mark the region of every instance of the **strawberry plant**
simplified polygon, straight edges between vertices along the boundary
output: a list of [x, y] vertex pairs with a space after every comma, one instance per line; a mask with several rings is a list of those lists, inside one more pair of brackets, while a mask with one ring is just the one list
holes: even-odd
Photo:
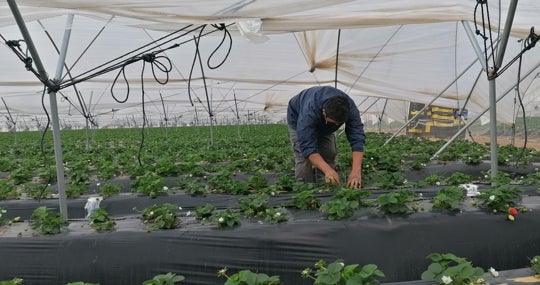
[[320, 198], [316, 197], [314, 194], [314, 190], [306, 190], [304, 191], [298, 192], [293, 194], [292, 196], [292, 200], [288, 203], [288, 206], [294, 207], [303, 210], [315, 210], [319, 209], [321, 205], [321, 201]]
[[141, 194], [148, 196], [155, 199], [158, 195], [162, 195], [167, 194], [167, 188], [165, 186], [164, 178], [160, 176], [154, 172], [146, 171], [143, 175], [136, 177], [135, 181], [132, 184], [132, 191]]
[[110, 218], [108, 214], [105, 209], [101, 208], [98, 208], [93, 211], [92, 212], [89, 217], [89, 223], [92, 228], [99, 232], [105, 231], [109, 231], [114, 229], [116, 225], [116, 222]]
[[268, 207], [268, 196], [264, 194], [252, 194], [247, 197], [241, 198], [237, 202], [240, 209], [245, 216], [263, 216]]
[[227, 274], [227, 268], [224, 268], [218, 271], [218, 276], [227, 278], [227, 280], [223, 285], [279, 285], [283, 283], [280, 280], [279, 276], [269, 276], [264, 273], [255, 273], [249, 270], [242, 270], [229, 276]]
[[210, 219], [217, 227], [221, 228], [234, 227], [240, 225], [240, 216], [236, 213], [234, 212], [230, 209], [226, 209], [224, 210], [214, 214], [210, 217]]
[[408, 205], [413, 202], [413, 198], [416, 196], [415, 193], [409, 190], [399, 190], [401, 191], [392, 192], [381, 195], [375, 199], [374, 203], [379, 209], [384, 215], [402, 214], [400, 215], [412, 213], [412, 209]]
[[42, 206], [34, 210], [31, 216], [31, 226], [37, 233], [42, 234], [56, 234], [60, 233], [63, 227], [68, 225], [68, 222], [60, 214], [56, 212], [53, 209]]
[[185, 277], [182, 275], [178, 275], [168, 272], [170, 273], [157, 275], [152, 278], [152, 279], [144, 281], [142, 284], [145, 285], [173, 285], [177, 283], [185, 280]]
[[99, 194], [104, 198], [106, 198], [119, 194], [121, 190], [123, 187], [123, 185], [119, 183], [107, 183], [105, 184], [99, 188]]
[[327, 214], [328, 219], [333, 220], [338, 220], [350, 217], [353, 215], [354, 211], [358, 209], [359, 206], [359, 202], [355, 200], [351, 201], [344, 197], [340, 198], [335, 197], [325, 203], [320, 207], [320, 211]]
[[377, 285], [381, 282], [377, 279], [385, 276], [383, 272], [374, 264], [368, 264], [360, 267], [358, 264], [345, 265], [342, 259], [337, 259], [337, 260], [329, 264], [322, 260], [315, 263], [315, 272], [310, 268], [304, 269], [301, 273], [301, 277], [313, 280], [315, 285], [329, 285], [352, 284]]
[[147, 230], [150, 231], [158, 229], [171, 229], [176, 228], [181, 221], [178, 217], [177, 212], [181, 209], [177, 206], [169, 203], [165, 203], [161, 205], [155, 205], [148, 207], [143, 210], [141, 220], [142, 218], [143, 223], [147, 224]]
[[433, 198], [433, 209], [445, 210], [455, 212], [461, 211], [460, 207], [465, 199], [464, 191], [458, 186], [453, 186], [448, 188], [444, 188], [438, 191], [437, 195]]
[[206, 219], [213, 215], [215, 209], [216, 209], [214, 205], [210, 204], [207, 204], [203, 206], [197, 206], [195, 209], [195, 216], [200, 219]]
[[0, 182], [0, 200], [3, 200], [14, 199], [20, 196], [20, 193], [12, 183], [5, 179], [1, 179]]

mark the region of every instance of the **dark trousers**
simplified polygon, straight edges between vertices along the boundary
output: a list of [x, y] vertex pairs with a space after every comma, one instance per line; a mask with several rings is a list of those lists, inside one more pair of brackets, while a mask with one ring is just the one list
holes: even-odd
[[[322, 175], [318, 169], [314, 168], [310, 161], [302, 155], [298, 142], [297, 134], [295, 130], [289, 127], [289, 135], [295, 158], [295, 176], [302, 181], [308, 183], [313, 183], [317, 182], [317, 176]], [[318, 137], [317, 146], [317, 150], [318, 152], [328, 164], [334, 168], [336, 155], [337, 155], [336, 138], [334, 133], [327, 135]]]

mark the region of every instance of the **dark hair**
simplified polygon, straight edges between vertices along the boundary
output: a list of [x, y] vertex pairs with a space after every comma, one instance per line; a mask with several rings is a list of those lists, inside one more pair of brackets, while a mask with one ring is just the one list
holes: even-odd
[[327, 117], [332, 119], [339, 123], [343, 123], [347, 121], [349, 117], [350, 105], [349, 101], [346, 97], [342, 96], [335, 96], [329, 98], [325, 103], [323, 107], [325, 111]]

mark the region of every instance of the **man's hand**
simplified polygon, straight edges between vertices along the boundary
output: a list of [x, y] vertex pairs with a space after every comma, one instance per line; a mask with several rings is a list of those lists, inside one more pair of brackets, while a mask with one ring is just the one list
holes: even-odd
[[352, 154], [352, 164], [351, 171], [348, 177], [347, 186], [349, 188], [360, 188], [361, 186], [362, 163], [363, 157], [363, 152], [357, 151], [353, 151]]
[[361, 172], [351, 172], [348, 178], [347, 185], [348, 188], [360, 188], [361, 186]]
[[339, 175], [323, 158], [319, 153], [314, 153], [309, 156], [308, 157], [309, 161], [315, 166], [322, 172], [324, 173], [325, 177], [325, 182], [332, 185], [336, 185], [340, 183], [340, 180]]
[[340, 182], [339, 174], [334, 170], [332, 168], [329, 172], [328, 170], [326, 174], [325, 172], [325, 181], [327, 184], [334, 185], [338, 185]]

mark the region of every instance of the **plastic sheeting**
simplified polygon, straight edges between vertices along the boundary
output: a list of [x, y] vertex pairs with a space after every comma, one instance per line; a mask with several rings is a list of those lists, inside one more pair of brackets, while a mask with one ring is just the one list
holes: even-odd
[[[211, 203], [219, 209], [234, 208], [239, 196], [221, 195], [191, 196], [180, 193], [155, 198], [124, 194], [103, 200], [101, 204], [117, 221], [116, 231], [96, 234], [83, 219], [72, 219], [68, 229], [59, 235], [33, 236], [26, 222], [3, 228], [4, 232], [0, 237], [2, 265], [0, 269], [0, 280], [22, 277], [26, 284], [63, 284], [76, 281], [121, 285], [140, 284], [156, 275], [171, 272], [186, 276], [186, 284], [222, 284], [225, 280], [217, 277], [217, 271], [225, 267], [231, 272], [247, 269], [271, 275], [279, 275], [284, 284], [313, 284], [300, 277], [300, 272], [321, 259], [330, 262], [342, 257], [346, 264], [377, 264], [385, 274], [384, 282], [404, 282], [417, 280], [430, 263], [425, 257], [432, 252], [452, 253], [468, 259], [475, 265], [486, 269], [492, 267], [500, 271], [527, 267], [531, 257], [540, 253], [540, 199], [532, 188], [524, 188], [523, 205], [533, 210], [520, 214], [514, 222], [507, 221], [504, 215], [496, 215], [465, 205], [463, 212], [454, 214], [430, 210], [429, 201], [425, 202], [426, 210], [406, 216], [384, 217], [371, 208], [358, 210], [349, 220], [328, 221], [321, 212], [289, 210], [289, 221], [274, 225], [257, 219], [242, 218], [240, 226], [230, 229], [217, 229], [185, 215], [199, 205]], [[147, 232], [133, 208], [141, 210], [148, 206], [165, 202], [174, 203], [182, 207], [180, 228]], [[0, 204], [12, 216], [28, 213], [38, 205], [31, 201], [7, 201]], [[70, 200], [70, 214], [74, 217], [84, 217], [85, 198]], [[291, 198], [290, 193], [271, 197], [271, 204], [282, 204]], [[436, 189], [422, 189], [425, 197], [435, 194]], [[322, 200], [331, 197], [322, 195]]]
[[[165, 52], [173, 64], [169, 84], [159, 85], [146, 68], [143, 98], [140, 83], [142, 64], [132, 64], [126, 72], [131, 91], [129, 100], [121, 105], [113, 99], [109, 92], [117, 71], [77, 85], [87, 109], [101, 126], [116, 127], [132, 120], [142, 122], [142, 102], [147, 103], [146, 116], [154, 125], [167, 121], [182, 124], [207, 121], [211, 111], [218, 123], [233, 123], [238, 117], [247, 122], [253, 114], [272, 121], [283, 119], [288, 99], [304, 88], [316, 85], [335, 85], [353, 96], [366, 120], [384, 119], [402, 121], [407, 117], [407, 102], [429, 103], [440, 95], [433, 105], [455, 108], [467, 108], [471, 118], [482, 113], [488, 106], [487, 76], [482, 72], [472, 45], [466, 35], [464, 23], [474, 31], [474, 1], [324, 1], [207, 1], [203, 3], [159, 1], [98, 1], [89, 6], [83, 1], [23, 1], [17, 1], [49, 74], [56, 69], [58, 54], [49, 38], [59, 47], [62, 41], [67, 13], [75, 15], [66, 63], [75, 76], [190, 24], [194, 25], [224, 23], [231, 24], [232, 44], [227, 41], [212, 61], [213, 66], [224, 57], [230, 43], [231, 53], [224, 65], [216, 69], [205, 67], [204, 82], [199, 65], [193, 69], [191, 87], [193, 101], [189, 100], [187, 83], [195, 53], [195, 46], [191, 40], [196, 31], [169, 43], [179, 43], [182, 47]], [[0, 104], [0, 114], [7, 115], [8, 108], [17, 119], [19, 127], [35, 128], [37, 120], [44, 120], [41, 105], [42, 84], [25, 69], [8, 48], [4, 46], [1, 64], [5, 67], [0, 73], [1, 96], [8, 107]], [[518, 5], [503, 66], [522, 50], [523, 40], [534, 26], [539, 27], [539, 2], [534, 0], [521, 0]], [[498, 120], [511, 125], [518, 109], [514, 86], [517, 81], [518, 67], [516, 63], [497, 79], [497, 95], [503, 97], [498, 110]], [[521, 86], [527, 114], [538, 114], [538, 93], [536, 88], [528, 88], [538, 72], [540, 58], [538, 48], [533, 48], [524, 54], [521, 73], [523, 81]], [[62, 126], [85, 126], [75, 89], [67, 88], [62, 91], [64, 98], [58, 103]], [[9, 40], [22, 39], [7, 5], [5, 1], [0, 6], [0, 33]], [[489, 2], [494, 37], [504, 27], [510, 0]], [[259, 45], [241, 36], [235, 23], [261, 22], [259, 34], [268, 39]], [[206, 61], [223, 36], [221, 32], [202, 37], [200, 44], [202, 60]], [[117, 96], [123, 98], [126, 86], [118, 82]], [[485, 42], [477, 35], [475, 40], [482, 48]], [[481, 30], [480, 14], [477, 23]], [[460, 79], [451, 84], [462, 73]]]

